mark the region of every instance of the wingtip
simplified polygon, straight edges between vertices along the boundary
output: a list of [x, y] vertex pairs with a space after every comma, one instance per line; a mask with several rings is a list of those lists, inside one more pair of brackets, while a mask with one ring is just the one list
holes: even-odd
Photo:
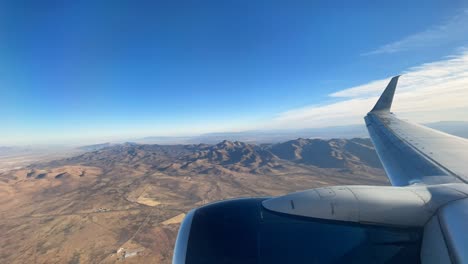
[[394, 95], [398, 80], [401, 75], [397, 75], [393, 77], [392, 78], [384, 91], [375, 105], [371, 112], [384, 111], [390, 111], [393, 100]]

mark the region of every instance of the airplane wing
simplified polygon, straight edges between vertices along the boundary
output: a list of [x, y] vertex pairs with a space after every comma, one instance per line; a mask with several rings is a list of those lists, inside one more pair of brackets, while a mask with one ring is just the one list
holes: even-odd
[[429, 185], [447, 183], [466, 183], [468, 179], [468, 140], [441, 132], [427, 127], [398, 119], [390, 110], [399, 76], [392, 79], [374, 107], [365, 118], [366, 125], [380, 159], [393, 186], [402, 186], [420, 183]]
[[468, 263], [468, 184], [468, 141], [451, 135], [398, 119], [390, 110], [399, 76], [392, 79], [373, 109], [365, 117], [367, 128], [389, 178], [393, 186], [335, 186], [312, 189], [276, 197], [249, 198], [220, 201], [191, 210], [185, 218], [179, 231], [173, 258], [173, 264], [242, 263], [262, 264], [291, 263], [420, 263], [426, 264], [447, 263]]

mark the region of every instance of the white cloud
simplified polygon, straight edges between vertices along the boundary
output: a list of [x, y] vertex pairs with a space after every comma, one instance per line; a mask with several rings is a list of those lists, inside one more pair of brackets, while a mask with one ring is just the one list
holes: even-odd
[[[399, 116], [417, 122], [433, 122], [447, 120], [459, 120], [468, 121], [468, 50], [458, 55], [450, 57], [440, 61], [424, 64], [405, 71], [399, 81], [392, 109]], [[370, 81], [369, 83], [342, 90], [329, 95], [331, 97], [342, 101], [321, 105], [315, 105], [291, 110], [281, 113], [271, 122], [266, 126], [273, 128], [294, 128], [319, 127], [355, 124], [362, 123], [363, 117], [373, 106], [389, 81], [390, 77], [387, 79]]]
[[438, 46], [442, 44], [451, 43], [458, 40], [465, 40], [468, 34], [468, 10], [464, 10], [449, 20], [442, 24], [406, 37], [398, 41], [384, 45], [372, 51], [362, 54], [363, 55], [388, 54], [412, 49], [428, 47], [429, 46]]

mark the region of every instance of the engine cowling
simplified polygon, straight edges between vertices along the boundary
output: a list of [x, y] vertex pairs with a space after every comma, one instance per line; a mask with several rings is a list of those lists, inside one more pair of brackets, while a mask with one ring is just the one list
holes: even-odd
[[418, 263], [422, 232], [422, 228], [404, 228], [369, 225], [349, 222], [328, 220], [279, 213], [266, 209], [261, 203], [268, 198], [249, 198], [218, 202], [195, 209], [188, 213], [181, 226], [178, 236], [173, 260], [173, 264], [216, 263], [365, 263]]

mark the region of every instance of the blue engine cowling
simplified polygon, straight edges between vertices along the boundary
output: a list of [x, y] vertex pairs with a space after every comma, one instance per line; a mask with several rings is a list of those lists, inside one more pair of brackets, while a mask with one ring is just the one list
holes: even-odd
[[260, 264], [267, 263], [420, 263], [419, 257], [422, 233], [422, 229], [416, 228], [401, 228], [369, 225], [287, 215], [267, 210], [263, 207], [261, 202], [268, 198], [250, 198], [224, 201], [211, 204], [192, 210], [185, 218], [179, 231], [173, 259], [173, 264], [224, 263]]

